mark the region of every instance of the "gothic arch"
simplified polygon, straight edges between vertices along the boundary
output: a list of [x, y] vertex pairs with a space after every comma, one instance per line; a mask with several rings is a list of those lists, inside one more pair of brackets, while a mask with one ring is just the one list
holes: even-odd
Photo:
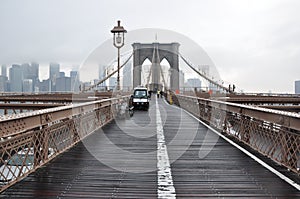
[[178, 55], [179, 43], [149, 43], [151, 44], [134, 43], [133, 45], [132, 43], [133, 49], [133, 86], [135, 87], [141, 84], [141, 66], [143, 63], [147, 58], [151, 61], [153, 57], [154, 49], [158, 49], [159, 59], [160, 63], [164, 58], [169, 62], [171, 69], [170, 89], [174, 91], [179, 89], [179, 59]]

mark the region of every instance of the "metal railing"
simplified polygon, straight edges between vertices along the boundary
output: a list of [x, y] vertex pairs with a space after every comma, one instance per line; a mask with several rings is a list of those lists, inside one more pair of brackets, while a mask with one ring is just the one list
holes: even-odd
[[175, 104], [183, 108], [214, 128], [227, 135], [235, 138], [267, 157], [281, 165], [300, 175], [300, 114], [274, 110], [270, 109], [255, 107], [226, 102], [181, 95], [176, 95], [172, 94], [172, 99]]
[[112, 120], [119, 104], [128, 102], [128, 97], [122, 97], [118, 98], [114, 98], [60, 107], [41, 110], [28, 113], [18, 114], [0, 118], [0, 191], [4, 190], [8, 187], [20, 180], [41, 166], [48, 162], [56, 156], [77, 143], [85, 137]]

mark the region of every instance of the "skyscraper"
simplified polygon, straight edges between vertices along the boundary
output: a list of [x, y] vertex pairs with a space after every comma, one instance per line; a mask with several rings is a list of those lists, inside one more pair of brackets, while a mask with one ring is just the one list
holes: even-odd
[[56, 79], [60, 76], [59, 71], [60, 73], [60, 65], [57, 63], [50, 63], [49, 72], [49, 78], [51, 82], [50, 92], [51, 91], [56, 91]]
[[191, 89], [189, 90], [193, 90], [195, 89], [200, 90], [201, 88], [201, 83], [200, 79], [196, 78], [189, 78], [191, 79], [187, 79], [187, 83], [189, 88]]
[[131, 62], [129, 62], [124, 66], [123, 71], [123, 90], [128, 91], [132, 89], [132, 75], [131, 64], [132, 66]]
[[25, 63], [21, 64], [22, 71], [22, 75], [23, 79], [30, 79], [28, 78], [30, 75], [30, 65], [28, 63]]
[[27, 79], [31, 79], [32, 81], [31, 87], [32, 85], [32, 87], [30, 92], [35, 91], [39, 80], [39, 64], [34, 62], [32, 62], [31, 65], [27, 63], [23, 63], [21, 66], [23, 73], [22, 77], [24, 78], [21, 80]]
[[114, 90], [117, 84], [117, 78], [115, 77], [110, 77], [109, 80], [109, 88], [110, 90]]
[[105, 71], [106, 67], [103, 65], [99, 65], [98, 70], [98, 76], [99, 80], [103, 79], [105, 76]]
[[[23, 63], [21, 66], [22, 70], [22, 91], [25, 92], [23, 89], [24, 82], [23, 80], [26, 79], [32, 79], [31, 68], [29, 64], [27, 63]], [[26, 86], [29, 86], [28, 82], [26, 82]], [[31, 93], [32, 89], [33, 88], [29, 89], [30, 91]], [[32, 83], [32, 81], [30, 85], [33, 86]], [[27, 87], [26, 89], [28, 90]], [[29, 92], [29, 91], [25, 91], [28, 92]]]
[[[99, 81], [104, 79], [106, 76], [106, 67], [103, 65], [99, 65], [98, 72]], [[100, 87], [100, 90], [104, 90], [106, 86], [106, 82], [104, 80], [104, 82], [97, 86], [98, 87]]]
[[65, 77], [65, 72], [59, 72], [59, 76], [57, 77]]
[[295, 94], [300, 94], [300, 80], [296, 81], [295, 82]]
[[21, 66], [16, 64], [13, 64], [9, 71], [9, 77], [10, 87], [10, 91], [15, 92], [22, 92], [22, 89], [23, 71]]
[[2, 65], [1, 68], [1, 75], [7, 77], [7, 69], [6, 65]]
[[34, 77], [38, 78], [39, 76], [39, 64], [35, 62], [32, 62], [31, 65], [31, 73]]
[[51, 82], [48, 78], [47, 80], [43, 80], [43, 81], [39, 83], [39, 92], [49, 92], [50, 87], [51, 85], [50, 84]]
[[79, 75], [78, 71], [70, 71], [71, 85], [71, 91], [76, 92], [80, 91], [79, 90], [80, 81], [79, 80]]
[[39, 78], [39, 64], [35, 62], [33, 62], [31, 63], [30, 72], [30, 77], [28, 78], [32, 79], [33, 83], [33, 91], [37, 91], [38, 90], [37, 86], [38, 88]]
[[8, 89], [7, 84], [8, 80], [7, 76], [0, 75], [0, 92], [4, 92], [8, 91]]
[[72, 78], [63, 76], [61, 77], [56, 78], [56, 89], [55, 91], [63, 92], [67, 92], [71, 91], [71, 79]]
[[33, 92], [33, 83], [32, 79], [24, 79], [23, 81], [22, 88], [23, 92]]
[[49, 74], [49, 78], [52, 80], [59, 77], [60, 67], [61, 66], [57, 63], [50, 63]]
[[4, 92], [8, 91], [7, 85], [8, 81], [7, 73], [7, 69], [6, 65], [2, 65], [1, 68], [0, 83], [0, 92]]

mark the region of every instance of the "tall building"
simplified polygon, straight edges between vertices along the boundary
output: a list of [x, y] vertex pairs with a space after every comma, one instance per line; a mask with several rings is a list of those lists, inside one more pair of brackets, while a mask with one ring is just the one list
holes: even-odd
[[8, 80], [7, 73], [7, 69], [6, 65], [2, 65], [1, 68], [0, 83], [0, 92], [7, 92], [8, 90]]
[[70, 77], [76, 79], [80, 80], [79, 79], [79, 72], [77, 71], [72, 70], [71, 72], [70, 70]]
[[71, 71], [70, 70], [71, 85], [71, 91], [76, 92], [80, 91], [79, 90], [80, 83], [79, 79], [79, 75], [78, 71], [73, 71], [75, 70]]
[[61, 92], [67, 92], [71, 91], [71, 78], [69, 77], [58, 77], [60, 78], [56, 78], [56, 90], [54, 91]]
[[1, 68], [1, 75], [7, 77], [7, 69], [6, 65], [2, 65]]
[[29, 93], [33, 92], [33, 83], [32, 79], [24, 79], [23, 81], [22, 88], [23, 92], [31, 92]]
[[300, 94], [300, 80], [296, 81], [295, 82], [295, 94]]
[[7, 76], [0, 75], [0, 92], [7, 92], [8, 90], [8, 85], [7, 82], [8, 84], [8, 80]]
[[199, 90], [201, 89], [201, 83], [200, 79], [196, 78], [189, 78], [191, 79], [187, 79], [187, 87], [191, 89], [192, 90], [196, 89]]
[[117, 84], [117, 78], [115, 77], [110, 77], [109, 80], [109, 90], [114, 90]]
[[105, 76], [106, 67], [103, 65], [99, 65], [98, 70], [98, 77], [100, 80], [104, 78]]
[[51, 91], [56, 91], [56, 80], [60, 75], [60, 65], [57, 63], [50, 63], [49, 72], [49, 78], [51, 82], [50, 92]]
[[39, 64], [35, 62], [32, 62], [31, 65], [31, 70], [32, 72], [31, 73], [33, 76], [38, 78], [39, 76]]
[[[99, 81], [104, 79], [106, 76], [106, 67], [102, 65], [99, 65], [98, 72]], [[98, 86], [100, 90], [104, 90], [106, 86], [106, 82], [105, 81], [99, 85]]]
[[127, 91], [132, 90], [132, 72], [131, 68], [132, 64], [133, 63], [129, 62], [124, 66], [123, 71], [123, 86], [122, 86], [124, 91]]
[[23, 79], [30, 79], [28, 78], [30, 75], [30, 65], [28, 63], [25, 63], [21, 64], [22, 71], [23, 77], [22, 75]]
[[39, 80], [39, 64], [34, 62], [32, 62], [31, 65], [27, 63], [22, 64], [21, 67], [23, 71], [23, 80], [26, 79], [31, 79], [32, 81], [32, 86], [31, 90], [34, 91], [35, 91]]
[[21, 65], [13, 64], [11, 68], [9, 70], [9, 74], [10, 90], [12, 92], [22, 92], [23, 75], [23, 71]]
[[30, 70], [30, 74], [29, 78], [32, 79], [33, 83], [33, 91], [37, 91], [38, 90], [39, 76], [39, 64], [35, 62], [32, 62], [31, 65]]
[[55, 78], [58, 78], [59, 76], [60, 69], [60, 65], [57, 63], [50, 63], [49, 72], [49, 77], [51, 80]]
[[59, 76], [57, 77], [65, 77], [65, 72], [59, 72]]
[[48, 78], [47, 80], [43, 80], [43, 81], [39, 83], [39, 92], [49, 92], [50, 91], [51, 83], [51, 82]]

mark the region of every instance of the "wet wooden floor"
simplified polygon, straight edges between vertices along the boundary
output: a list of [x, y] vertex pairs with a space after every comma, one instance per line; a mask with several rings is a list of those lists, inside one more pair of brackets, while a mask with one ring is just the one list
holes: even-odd
[[[2, 193], [1, 198], [157, 198], [158, 183], [157, 174], [157, 131], [155, 98], [152, 98], [150, 111], [135, 111], [134, 116], [128, 120], [120, 119], [116, 120], [96, 132], [66, 152]], [[164, 133], [176, 196], [178, 198], [300, 198], [300, 192], [247, 156], [224, 140], [220, 138], [182, 110], [171, 106], [158, 99]]]

